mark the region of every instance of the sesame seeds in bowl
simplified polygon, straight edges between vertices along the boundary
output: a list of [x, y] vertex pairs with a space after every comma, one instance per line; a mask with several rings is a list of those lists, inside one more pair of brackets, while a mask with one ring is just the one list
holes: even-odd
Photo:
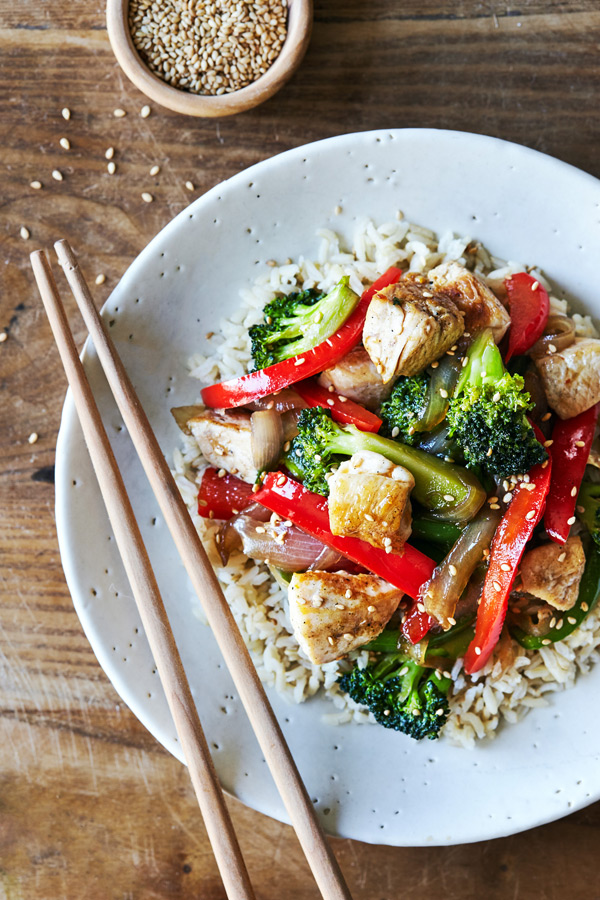
[[107, 21], [109, 37], [118, 62], [132, 82], [154, 101], [177, 112], [206, 117], [230, 115], [253, 107], [272, 96], [291, 76], [298, 66], [307, 48], [312, 25], [312, 0], [135, 0], [107, 0]]

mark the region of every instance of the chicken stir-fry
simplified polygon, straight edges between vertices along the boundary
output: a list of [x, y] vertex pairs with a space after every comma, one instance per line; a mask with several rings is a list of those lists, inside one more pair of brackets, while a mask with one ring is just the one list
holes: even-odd
[[414, 375], [441, 356], [454, 345], [464, 331], [464, 315], [450, 299], [433, 291], [424, 277], [408, 275], [399, 282], [375, 294], [368, 310], [363, 333], [364, 346], [382, 379], [386, 384], [396, 377]]
[[392, 383], [384, 384], [382, 378], [364, 347], [358, 346], [352, 350], [336, 364], [322, 372], [319, 378], [319, 383], [326, 388], [332, 388], [341, 395], [355, 401], [370, 410], [377, 410], [390, 393], [392, 388]]
[[195, 438], [202, 454], [208, 463], [218, 469], [223, 469], [233, 475], [238, 475], [242, 480], [253, 483], [259, 474], [252, 457], [251, 427], [251, 417], [249, 411], [207, 410], [190, 407], [183, 407], [173, 411], [174, 416], [184, 430]]
[[474, 334], [487, 327], [491, 328], [496, 343], [500, 343], [510, 324], [510, 316], [500, 301], [481, 278], [456, 262], [450, 262], [438, 266], [427, 273], [433, 287], [438, 294], [449, 298], [464, 315], [464, 324], [467, 331]]
[[573, 608], [578, 597], [579, 587], [585, 566], [585, 556], [580, 536], [571, 536], [563, 546], [550, 542], [539, 546], [527, 552], [522, 560], [520, 573], [523, 591], [546, 602], [555, 609], [565, 611]]
[[560, 351], [551, 352], [535, 361], [543, 382], [549, 405], [562, 419], [569, 419], [588, 409], [600, 400], [600, 340], [589, 338], [581, 338], [574, 341], [571, 345]]

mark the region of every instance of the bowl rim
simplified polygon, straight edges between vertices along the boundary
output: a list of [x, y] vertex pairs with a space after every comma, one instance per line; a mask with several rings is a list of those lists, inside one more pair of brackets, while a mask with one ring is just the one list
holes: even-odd
[[217, 117], [235, 114], [256, 106], [273, 96], [296, 71], [306, 52], [311, 36], [313, 17], [313, 0], [287, 0], [288, 14], [288, 24], [286, 37], [280, 53], [268, 70], [257, 79], [241, 89], [220, 95], [207, 95], [195, 94], [172, 86], [157, 76], [142, 59], [135, 47], [128, 22], [129, 0], [107, 0], [107, 29], [110, 43], [117, 61], [130, 81], [151, 100], [175, 112], [200, 117]]

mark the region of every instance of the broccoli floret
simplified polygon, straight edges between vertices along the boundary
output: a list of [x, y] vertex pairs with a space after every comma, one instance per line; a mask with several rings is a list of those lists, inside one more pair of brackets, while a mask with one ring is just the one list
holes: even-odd
[[429, 375], [425, 372], [412, 376], [400, 376], [395, 384], [389, 399], [382, 404], [380, 411], [380, 415], [384, 423], [384, 434], [391, 435], [397, 427], [398, 439], [409, 445], [414, 445], [419, 437], [415, 425], [423, 415], [428, 401]]
[[312, 289], [277, 298], [264, 307], [264, 322], [250, 327], [249, 332], [255, 369], [261, 369], [286, 359], [306, 352], [325, 340], [341, 327], [357, 305], [360, 298], [349, 286], [349, 277], [344, 277], [328, 295]]
[[494, 477], [505, 478], [513, 474], [528, 472], [534, 465], [543, 461], [548, 455], [538, 440], [525, 414], [533, 407], [530, 396], [524, 389], [523, 378], [518, 375], [512, 376], [505, 371], [500, 352], [494, 342], [491, 330], [486, 328], [474, 341], [467, 354], [467, 362], [458, 383], [447, 414], [449, 433], [462, 448], [467, 465], [474, 467], [479, 466]]
[[293, 476], [302, 482], [307, 489], [325, 496], [329, 494], [327, 476], [333, 467], [344, 458], [362, 451], [371, 451], [381, 454], [394, 463], [408, 469], [416, 480], [412, 494], [414, 499], [428, 509], [434, 510], [438, 516], [455, 521], [467, 521], [475, 515], [485, 499], [485, 493], [472, 473], [420, 450], [370, 432], [364, 432], [351, 425], [339, 425], [333, 421], [329, 412], [321, 407], [303, 409], [297, 422], [298, 432], [284, 457], [285, 464]]
[[379, 662], [360, 669], [356, 663], [351, 671], [337, 679], [340, 686], [355, 702], [368, 707], [378, 723], [384, 726], [401, 732], [416, 740], [437, 738], [449, 714], [449, 705], [447, 697], [451, 681], [437, 672], [423, 666], [399, 653], [383, 654]]
[[595, 544], [600, 548], [600, 484], [586, 481], [582, 483], [578, 497], [577, 506], [578, 516], [589, 532]]

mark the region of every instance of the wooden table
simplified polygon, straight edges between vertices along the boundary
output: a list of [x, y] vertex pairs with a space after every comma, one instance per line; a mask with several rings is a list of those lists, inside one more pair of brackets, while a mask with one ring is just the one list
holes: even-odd
[[[599, 175], [600, 11], [594, 0], [524, 0], [517, 12], [507, 3], [429, 0], [317, 0], [313, 40], [301, 71], [279, 95], [252, 113], [219, 121], [187, 119], [154, 107], [148, 119], [138, 115], [145, 100], [119, 71], [108, 44], [101, 3], [81, 0], [2, 0], [0, 156], [3, 249], [0, 324], [9, 337], [0, 347], [2, 483], [0, 645], [0, 895], [3, 900], [132, 900], [193, 897], [212, 900], [225, 897], [185, 769], [159, 746], [120, 701], [99, 667], [75, 616], [61, 570], [54, 527], [53, 462], [65, 382], [29, 272], [28, 252], [63, 236], [84, 252], [88, 277], [106, 276], [96, 295], [103, 300], [147, 241], [191, 199], [242, 168], [288, 148], [337, 133], [380, 127], [429, 126], [481, 132], [524, 143]], [[600, 897], [596, 864], [600, 825], [600, 803], [559, 822], [507, 839], [442, 849], [392, 849], [339, 840], [333, 845], [357, 900], [516, 898], [526, 900]], [[292, 830], [231, 801], [231, 809], [259, 899], [316, 899], [317, 892]], [[109, 176], [104, 153], [115, 147], [116, 174]], [[151, 191], [155, 202], [143, 203], [141, 191]], [[69, 151], [58, 146], [63, 135], [72, 143]], [[157, 163], [162, 171], [152, 179], [148, 169]], [[112, 116], [119, 106], [128, 113], [123, 119]], [[60, 116], [63, 106], [71, 110], [70, 122]]]

